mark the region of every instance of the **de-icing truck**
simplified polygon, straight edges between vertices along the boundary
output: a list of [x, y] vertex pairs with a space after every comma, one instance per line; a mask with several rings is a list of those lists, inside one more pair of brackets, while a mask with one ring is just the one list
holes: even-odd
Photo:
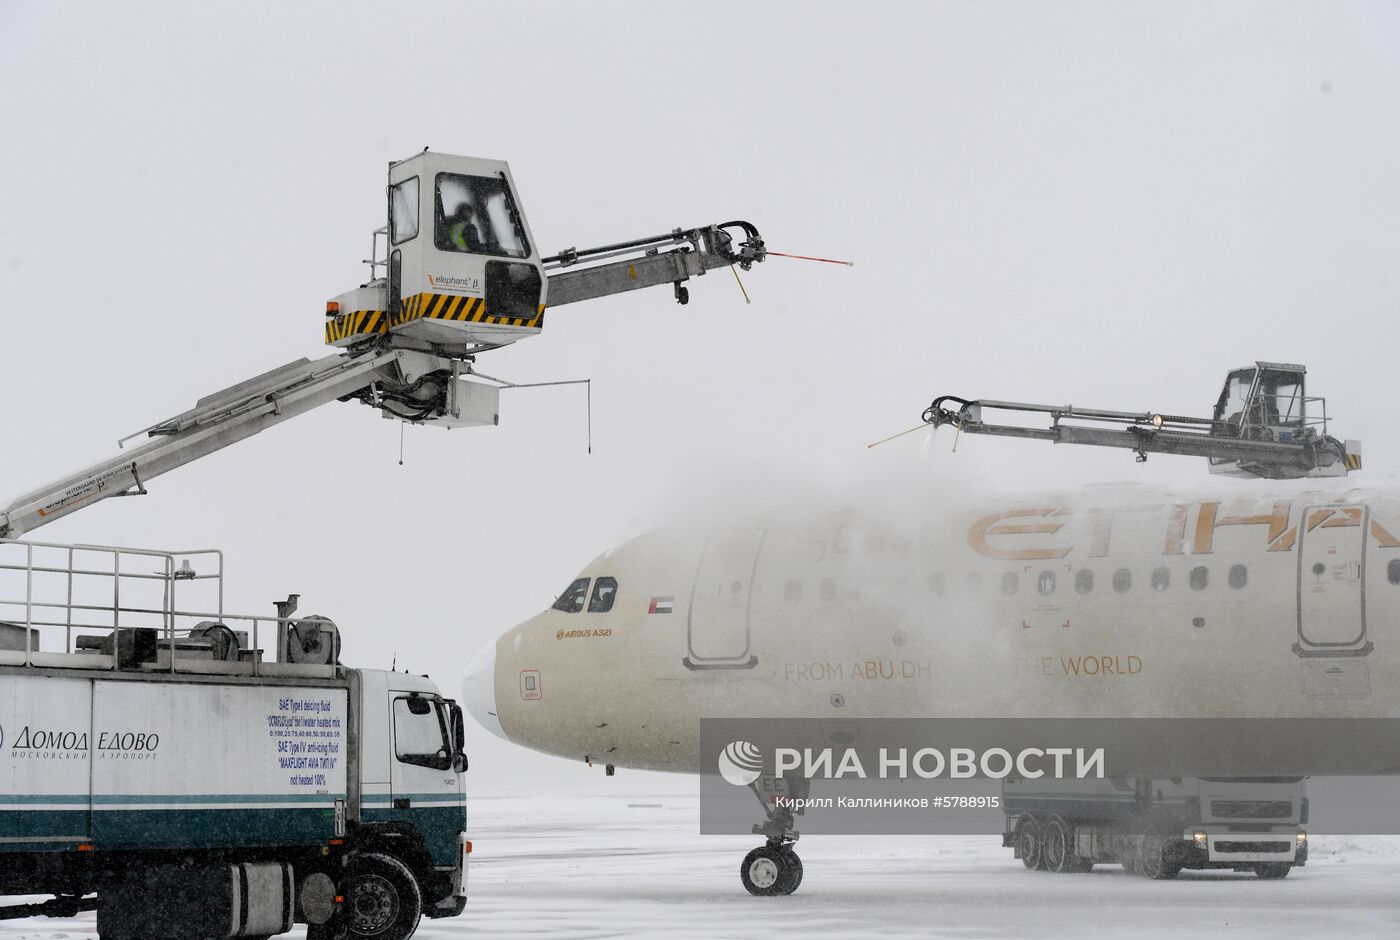
[[[152, 479], [333, 401], [360, 401], [391, 419], [447, 429], [498, 425], [502, 390], [575, 382], [514, 383], [475, 372], [477, 356], [541, 333], [547, 309], [646, 288], [670, 286], [677, 303], [689, 302], [688, 281], [724, 267], [748, 270], [769, 254], [756, 228], [746, 221], [725, 222], [545, 256], [534, 242], [508, 165], [502, 161], [424, 151], [389, 165], [384, 224], [373, 231], [369, 281], [326, 302], [323, 335], [335, 352], [315, 360], [298, 359], [199, 399], [193, 408], [137, 432], [148, 440], [0, 505], [0, 895], [53, 895], [51, 900], [0, 907], [0, 918], [96, 910], [103, 940], [271, 937], [305, 921], [310, 940], [350, 937], [405, 940], [423, 917], [451, 916], [463, 910], [466, 853], [461, 711], [424, 678], [340, 666], [338, 632], [324, 617], [292, 618], [294, 603], [284, 601], [275, 617], [233, 616], [224, 612], [220, 552], [167, 553], [6, 541], [113, 496], [145, 495]], [[188, 599], [205, 588], [203, 607]]]
[[235, 616], [223, 610], [223, 555], [216, 551], [171, 553], [0, 540], [0, 894], [52, 896], [0, 907], [0, 917], [66, 916], [95, 907], [101, 940], [148, 940], [276, 936], [306, 922], [310, 940], [369, 937], [406, 940], [423, 917], [451, 917], [463, 911], [467, 852], [462, 713], [427, 677], [341, 666], [339, 631], [320, 615], [293, 619], [296, 597], [278, 604], [275, 616]]
[[1306, 865], [1308, 806], [1305, 777], [1201, 778], [1113, 777], [1095, 780], [1005, 778], [1001, 805], [1007, 822], [1002, 841], [1027, 868], [1062, 873], [1087, 872], [1097, 864], [1117, 864], [1153, 879], [1173, 879], [1184, 869], [1228, 869], [1270, 879], [1285, 878], [1293, 868]]

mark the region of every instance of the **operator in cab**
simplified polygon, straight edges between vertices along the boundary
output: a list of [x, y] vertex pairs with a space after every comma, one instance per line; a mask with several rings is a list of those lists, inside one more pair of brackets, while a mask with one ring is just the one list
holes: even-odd
[[480, 232], [475, 221], [475, 207], [469, 201], [462, 201], [456, 208], [453, 214], [448, 220], [448, 238], [451, 246], [460, 252], [480, 252], [483, 244]]

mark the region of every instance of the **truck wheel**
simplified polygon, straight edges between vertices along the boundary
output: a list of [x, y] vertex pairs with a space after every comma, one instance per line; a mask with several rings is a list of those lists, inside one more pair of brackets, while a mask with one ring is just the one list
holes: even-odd
[[1016, 829], [1016, 842], [1024, 865], [1028, 870], [1044, 869], [1044, 856], [1040, 825], [1033, 816], [1025, 815], [1021, 819]]
[[1153, 828], [1141, 837], [1137, 861], [1138, 870], [1147, 878], [1155, 880], [1168, 880], [1177, 877], [1182, 868], [1182, 862], [1172, 842], [1160, 830]]
[[344, 900], [342, 908], [329, 926], [331, 937], [353, 940], [408, 940], [416, 930], [422, 913], [422, 900], [420, 888], [411, 870], [397, 858], [379, 853], [355, 853], [347, 862], [340, 886]]
[[1071, 839], [1068, 827], [1061, 817], [1053, 815], [1042, 825], [1042, 844], [1043, 866], [1046, 870], [1056, 873], [1069, 873], [1076, 869], [1076, 859], [1072, 850]]
[[1285, 878], [1291, 870], [1291, 865], [1284, 863], [1269, 863], [1265, 864], [1258, 864], [1253, 868], [1257, 876], [1263, 879], [1273, 880]]

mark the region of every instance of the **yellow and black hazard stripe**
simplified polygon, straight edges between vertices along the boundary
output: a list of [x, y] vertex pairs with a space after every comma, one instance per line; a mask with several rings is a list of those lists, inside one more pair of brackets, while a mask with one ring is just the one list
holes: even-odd
[[460, 322], [483, 323], [528, 328], [541, 328], [544, 308], [541, 304], [535, 316], [529, 318], [488, 315], [484, 298], [428, 293], [417, 294], [406, 299], [400, 311], [389, 326], [394, 327], [421, 318]]
[[1361, 454], [1347, 452], [1345, 462], [1348, 470], [1360, 470], [1362, 466], [1362, 459]]
[[325, 330], [325, 344], [332, 344], [349, 339], [366, 338], [387, 332], [388, 326], [388, 318], [384, 311], [372, 310], [370, 311], [357, 311], [337, 316], [327, 322]]

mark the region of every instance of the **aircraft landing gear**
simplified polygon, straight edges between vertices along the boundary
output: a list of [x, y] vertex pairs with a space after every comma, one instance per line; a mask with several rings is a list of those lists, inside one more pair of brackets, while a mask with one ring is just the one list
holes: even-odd
[[[766, 822], [753, 825], [753, 833], [767, 837], [767, 842], [747, 854], [740, 867], [740, 878], [747, 891], [755, 896], [778, 896], [792, 894], [801, 884], [803, 877], [803, 865], [793, 846], [800, 834], [793, 828], [794, 821], [792, 812], [786, 807], [768, 806], [755, 782], [750, 788], [765, 810]], [[804, 780], [794, 788], [793, 796], [806, 797], [808, 782]]]
[[753, 849], [745, 858], [741, 866], [740, 875], [744, 887], [752, 894], [758, 896], [788, 895], [794, 892], [802, 881], [803, 870], [801, 861], [789, 843], [777, 846], [766, 845]]

